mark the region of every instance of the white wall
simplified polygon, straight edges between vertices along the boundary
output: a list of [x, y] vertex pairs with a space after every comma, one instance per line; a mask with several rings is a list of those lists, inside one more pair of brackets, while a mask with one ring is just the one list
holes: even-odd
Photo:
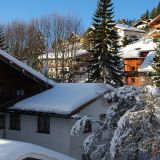
[[[84, 139], [90, 134], [84, 134], [78, 137], [72, 137], [70, 136], [70, 132], [72, 127], [76, 121], [77, 120], [60, 118], [51, 117], [50, 120], [50, 134], [47, 134], [37, 133], [37, 116], [29, 115], [21, 115], [21, 129], [20, 131], [12, 130], [9, 129], [10, 124], [9, 123], [9, 114], [7, 114], [6, 117], [6, 130], [5, 134], [7, 139], [22, 141], [31, 143], [43, 146], [68, 155], [77, 159], [81, 159], [82, 149], [81, 150]], [[78, 113], [78, 114], [82, 116], [86, 115], [90, 115], [96, 118], [97, 119], [99, 119], [99, 115], [105, 113], [106, 111], [106, 106], [103, 98], [99, 98], [97, 101], [91, 104]]]
[[7, 119], [6, 128], [6, 139], [16, 140], [21, 141], [33, 143], [39, 145], [41, 145], [48, 148], [56, 150], [68, 155], [70, 154], [70, 150], [69, 146], [70, 142], [70, 131], [73, 124], [72, 120], [67, 119], [53, 118], [53, 116], [50, 120], [50, 134], [37, 133], [37, 116], [23, 115], [21, 115], [21, 129], [20, 131], [12, 130], [9, 129], [9, 114], [7, 114], [6, 119]]
[[[91, 104], [87, 107], [82, 110], [78, 113], [77, 114], [81, 116], [88, 115], [89, 117], [89, 115], [93, 117], [97, 120], [101, 119], [100, 118], [100, 114], [105, 114], [106, 112], [107, 107], [105, 102], [104, 98], [100, 97], [102, 98], [100, 98], [95, 102]], [[84, 135], [82, 136], [71, 137], [71, 155], [76, 158], [79, 159], [80, 156], [81, 158], [82, 152], [83, 154], [82, 146], [85, 139], [89, 134], [90, 136], [90, 133], [84, 133], [86, 134], [82, 134]], [[92, 130], [93, 132], [96, 128], [96, 124], [94, 124], [92, 128]]]
[[119, 36], [120, 36], [119, 40], [119, 44], [122, 45], [123, 38], [126, 37], [130, 37], [135, 36], [139, 39], [143, 37], [144, 33], [132, 31], [126, 30], [122, 30], [118, 29], [117, 31]]

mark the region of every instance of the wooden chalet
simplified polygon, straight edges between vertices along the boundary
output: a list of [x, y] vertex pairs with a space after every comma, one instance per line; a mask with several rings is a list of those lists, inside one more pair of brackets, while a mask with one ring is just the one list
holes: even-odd
[[0, 109], [5, 109], [3, 108], [8, 107], [21, 100], [25, 98], [27, 98], [43, 91], [49, 88], [53, 87], [54, 83], [49, 80], [42, 75], [26, 65], [7, 53], [6, 53], [1, 50], [0, 51], [0, 74], [1, 72], [0, 79]]
[[141, 52], [139, 57], [135, 58], [137, 57], [125, 58], [124, 61], [124, 70], [127, 76], [126, 75], [125, 83], [128, 85], [135, 85], [139, 86], [144, 84], [144, 80], [142, 78], [144, 74], [139, 72], [138, 71], [139, 68], [143, 62], [148, 53], [149, 52]]
[[149, 25], [151, 29], [149, 33], [149, 37], [150, 36], [154, 38], [160, 38], [160, 15], [158, 16], [149, 23]]
[[147, 39], [142, 39], [121, 49], [120, 54], [120, 55], [123, 59], [124, 65], [124, 71], [126, 74], [125, 78], [124, 79], [124, 83], [127, 85], [134, 85], [139, 86], [147, 84], [150, 84], [151, 82], [149, 75], [154, 70], [151, 65], [151, 61], [152, 61], [155, 55], [155, 49], [157, 45], [156, 44], [153, 40], [154, 39], [145, 38]]
[[148, 25], [152, 20], [153, 19], [150, 19], [146, 20], [140, 20], [136, 22], [133, 26], [140, 29], [143, 29], [148, 26]]

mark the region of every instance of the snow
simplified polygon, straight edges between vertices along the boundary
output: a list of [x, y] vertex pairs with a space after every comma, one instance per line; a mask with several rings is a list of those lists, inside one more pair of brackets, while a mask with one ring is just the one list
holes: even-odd
[[125, 30], [137, 32], [141, 32], [144, 33], [146, 32], [135, 27], [124, 24], [116, 24], [116, 26], [115, 27], [120, 29]]
[[10, 61], [10, 63], [13, 63], [22, 68], [23, 70], [28, 72], [39, 79], [49, 84], [50, 85], [54, 86], [55, 85], [55, 81], [54, 83], [53, 81], [48, 79], [40, 73], [31, 68], [22, 62], [18, 60], [11, 55], [1, 50], [0, 51], [0, 56], [4, 57]]
[[76, 56], [79, 56], [83, 55], [88, 54], [88, 51], [84, 49], [81, 49], [76, 52]]
[[127, 116], [129, 115], [125, 114], [126, 115], [122, 116], [118, 122], [118, 123], [117, 127], [118, 126], [114, 133], [114, 134], [111, 141], [110, 152], [112, 158], [114, 159], [116, 154], [116, 145], [118, 144], [120, 146], [122, 142], [122, 138], [128, 136], [129, 132], [130, 131], [124, 132], [124, 135], [120, 135], [122, 134], [122, 131], [125, 127], [127, 117], [128, 118]]
[[32, 144], [22, 142], [7, 140], [0, 139], [0, 160], [20, 160], [24, 159], [28, 157], [37, 159], [48, 160], [74, 160], [74, 159], [59, 153], [52, 150], [50, 150], [46, 148]]
[[85, 116], [83, 118], [78, 120], [74, 126], [72, 127], [71, 132], [71, 136], [77, 136], [81, 134], [81, 132], [82, 134], [85, 128], [86, 123], [87, 121], [91, 121], [92, 120], [91, 117]]
[[51, 89], [39, 94], [32, 97], [24, 100], [17, 103], [12, 107], [9, 109], [34, 111], [54, 113], [61, 114], [69, 114], [91, 100], [101, 95], [105, 92], [110, 90], [114, 88], [113, 87], [109, 85], [97, 83], [60, 83], [58, 84], [57, 84]]
[[151, 51], [151, 53], [150, 51], [141, 65], [138, 70], [140, 72], [154, 72], [155, 71], [151, 65], [152, 62], [156, 54], [156, 52], [155, 51]]
[[123, 54], [123, 58], [139, 58], [140, 56], [140, 51], [138, 50], [131, 50]]
[[149, 94], [156, 97], [160, 97], [160, 88], [155, 86], [148, 85], [147, 87], [146, 85], [146, 89]]
[[[83, 49], [77, 49], [77, 50], [72, 53], [73, 52], [69, 51], [71, 52], [65, 51], [64, 56], [64, 58], [69, 58], [73, 56], [71, 55], [75, 52], [75, 56], [77, 56], [84, 55], [88, 53], [87, 50]], [[42, 59], [47, 59], [48, 56], [48, 59], [55, 59], [55, 53], [53, 52], [49, 52], [51, 53], [41, 55], [37, 58]], [[63, 55], [63, 53], [62, 52], [58, 52], [57, 54], [58, 58], [57, 56], [58, 59], [62, 59]]]
[[154, 41], [153, 43], [153, 39], [149, 38], [143, 38], [131, 44], [126, 46], [126, 47], [121, 48], [119, 54], [122, 58], [138, 58], [140, 56], [140, 52], [144, 52], [155, 51], [157, 46], [157, 45]]
[[[48, 59], [55, 59], [55, 53], [51, 52], [44, 54], [39, 56], [38, 59], [47, 59], [48, 56]], [[62, 53], [59, 54], [58, 52], [58, 58], [62, 59], [60, 58], [62, 58]]]

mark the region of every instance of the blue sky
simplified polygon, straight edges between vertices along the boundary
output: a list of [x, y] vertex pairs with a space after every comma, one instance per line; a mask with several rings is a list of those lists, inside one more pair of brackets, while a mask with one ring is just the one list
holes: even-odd
[[[39, 17], [44, 15], [57, 12], [58, 13], [64, 15], [64, 14], [73, 13], [79, 16], [82, 20], [85, 27], [89, 26], [91, 23], [92, 19], [92, 15], [96, 8], [97, 0], [0, 0], [0, 7], [1, 5], [0, 14], [0, 23], [6, 23], [16, 19], [17, 20], [21, 20], [28, 21], [32, 19], [33, 18]], [[127, 18], [132, 19], [139, 17], [143, 13], [148, 9], [150, 10], [158, 4], [159, 0], [113, 0], [114, 5], [115, 9], [115, 19]]]

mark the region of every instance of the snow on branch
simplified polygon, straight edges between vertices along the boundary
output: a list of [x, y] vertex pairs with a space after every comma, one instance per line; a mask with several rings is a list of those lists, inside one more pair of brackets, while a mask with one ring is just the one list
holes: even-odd
[[72, 126], [71, 132], [71, 136], [75, 136], [79, 135], [83, 133], [87, 122], [91, 122], [92, 120], [92, 118], [87, 116], [85, 116], [83, 117], [77, 121], [73, 127]]

